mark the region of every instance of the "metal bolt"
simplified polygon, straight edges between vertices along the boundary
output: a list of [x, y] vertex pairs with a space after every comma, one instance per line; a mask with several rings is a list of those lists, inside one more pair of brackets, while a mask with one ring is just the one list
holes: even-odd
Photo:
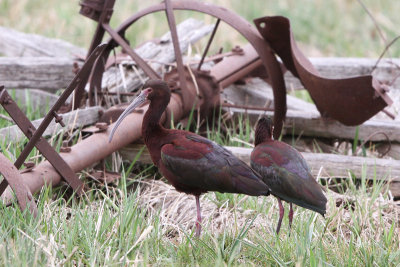
[[61, 147], [60, 150], [60, 152], [64, 153], [68, 153], [71, 152], [71, 148], [69, 147]]
[[108, 126], [108, 124], [104, 122], [99, 122], [95, 124], [95, 127], [102, 131], [103, 131], [107, 130]]
[[232, 50], [232, 52], [239, 53], [243, 53], [243, 49], [239, 46], [235, 46]]
[[0, 103], [3, 105], [7, 105], [12, 103], [12, 100], [10, 96], [8, 95], [7, 94], [6, 90], [3, 90], [0, 94]]
[[34, 162], [30, 161], [26, 161], [28, 162], [24, 162], [23, 165], [27, 168], [31, 168], [35, 166]]
[[76, 74], [78, 73], [80, 69], [78, 64], [76, 61], [73, 63], [73, 67], [72, 71], [75, 75]]
[[90, 14], [92, 9], [89, 7], [86, 6], [82, 8], [82, 13], [86, 15]]
[[24, 169], [19, 173], [23, 174], [21, 173], [26, 173], [32, 171], [32, 170], [35, 166], [34, 162], [30, 161], [26, 161], [28, 162], [24, 162], [23, 164], [25, 167], [25, 169]]
[[58, 114], [57, 114], [54, 110], [53, 115], [55, 118], [55, 122], [58, 123], [63, 127], [65, 127], [65, 124], [63, 122], [63, 117]]
[[63, 140], [62, 145], [60, 148], [60, 152], [67, 153], [71, 151], [71, 149], [68, 145], [68, 141], [64, 141]]
[[27, 130], [27, 134], [28, 138], [32, 137], [35, 131], [30, 125]]

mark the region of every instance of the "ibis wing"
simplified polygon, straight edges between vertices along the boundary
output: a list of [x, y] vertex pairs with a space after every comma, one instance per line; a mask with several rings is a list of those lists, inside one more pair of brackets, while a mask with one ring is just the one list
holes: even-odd
[[189, 188], [197, 188], [203, 192], [208, 191], [214, 191], [234, 193], [242, 193], [250, 195], [267, 195], [269, 191], [268, 187], [263, 183], [255, 172], [246, 164], [238, 159], [226, 149], [211, 141], [200, 136], [187, 134], [176, 137], [170, 144], [164, 145], [161, 150], [161, 159], [162, 163], [169, 173], [172, 179], [166, 178]]
[[292, 149], [285, 151], [279, 150], [276, 146], [258, 145], [253, 151], [251, 157], [251, 165], [261, 176], [263, 180], [271, 189], [271, 193], [286, 201], [294, 203], [298, 205], [318, 212], [324, 215], [326, 208], [326, 204], [327, 200], [322, 191], [322, 187], [317, 183], [310, 173], [309, 169], [304, 159], [296, 150]]
[[289, 145], [285, 143], [276, 141], [266, 142], [258, 145], [253, 151], [251, 157], [252, 161], [260, 164], [267, 167], [275, 164], [279, 166], [284, 168], [290, 172], [296, 174], [299, 178], [308, 179], [309, 177], [310, 169], [307, 163], [301, 154], [295, 149]]

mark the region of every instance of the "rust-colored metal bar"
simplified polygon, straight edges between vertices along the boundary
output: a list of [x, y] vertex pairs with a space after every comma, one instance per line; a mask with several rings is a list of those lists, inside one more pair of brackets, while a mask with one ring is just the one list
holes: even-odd
[[[57, 153], [41, 136], [53, 118], [62, 125], [62, 117], [57, 114], [56, 112], [65, 102], [74, 89], [83, 89], [90, 73], [91, 67], [97, 58], [104, 49], [106, 45], [104, 43], [103, 45], [99, 45], [87, 59], [85, 63], [70, 84], [50, 110], [37, 130], [18, 107], [5, 90], [0, 89], [0, 102], [10, 115], [24, 134], [28, 137], [29, 141], [14, 164], [14, 165], [18, 170], [20, 168], [35, 145], [47, 160], [48, 159], [64, 178], [78, 194], [81, 194], [83, 184], [70, 169], [68, 165], [64, 163]], [[3, 180], [0, 184], [0, 195], [7, 188], [7, 180]]]
[[175, 56], [175, 60], [177, 65], [177, 69], [179, 74], [179, 86], [182, 90], [183, 92], [187, 92], [188, 90], [186, 81], [185, 76], [185, 67], [183, 63], [182, 55], [180, 47], [179, 40], [176, 27], [176, 23], [174, 14], [173, 9], [171, 4], [171, 0], [165, 0], [165, 10], [169, 27], [171, 35], [174, 50]]
[[226, 77], [225, 79], [220, 82], [221, 87], [225, 88], [226, 87], [232, 84], [240, 79], [244, 78], [246, 76], [254, 70], [263, 65], [261, 60], [256, 60], [240, 69], [238, 71], [231, 75]]
[[[113, 8], [116, 0], [105, 0], [101, 8], [101, 12], [98, 20], [93, 17], [91, 18], [98, 21], [97, 27], [95, 33], [93, 37], [87, 54], [87, 59], [96, 48], [101, 42], [105, 34], [105, 30], [102, 25], [104, 23], [108, 23], [110, 20], [113, 12]], [[76, 88], [74, 95], [74, 104], [72, 108], [75, 109], [79, 108], [82, 102], [82, 99], [84, 95], [84, 88]], [[87, 16], [89, 13], [94, 11], [94, 5], [97, 4], [90, 1], [82, 1], [82, 7], [81, 14]], [[87, 79], [84, 83], [85, 84], [87, 83]]]
[[[78, 195], [81, 194], [83, 188], [83, 184], [55, 150], [53, 148], [44, 138], [40, 137], [34, 145], [43, 155], [60, 174], [70, 185], [77, 193]], [[29, 119], [25, 115], [19, 108], [9, 95], [4, 88], [0, 93], [0, 103], [9, 114], [20, 128], [23, 133], [29, 138], [31, 138], [36, 129]], [[24, 161], [20, 160], [15, 163], [15, 167], [19, 169]], [[3, 179], [2, 183], [6, 183], [7, 181]], [[4, 184], [0, 187], [4, 189]]]
[[115, 0], [105, 0], [101, 14], [98, 21], [99, 22], [96, 29], [94, 36], [91, 42], [90, 47], [88, 51], [87, 57], [89, 57], [96, 48], [101, 42], [104, 36], [105, 32], [104, 28], [102, 27], [102, 23], [108, 23], [110, 20], [113, 13], [113, 9], [115, 2]]
[[215, 35], [219, 25], [220, 21], [220, 19], [217, 19], [217, 22], [216, 22], [212, 32], [208, 41], [205, 49], [203, 53], [199, 64], [197, 68], [197, 70], [200, 70], [206, 56], [208, 52]]
[[31, 213], [36, 217], [37, 215], [37, 207], [35, 203], [34, 199], [29, 189], [25, 184], [23, 179], [17, 169], [4, 155], [0, 153], [0, 174], [2, 174], [4, 179], [3, 181], [7, 181], [10, 186], [14, 192], [22, 211], [28, 207]]
[[59, 109], [65, 102], [73, 91], [74, 89], [79, 90], [83, 89], [90, 74], [91, 68], [95, 61], [102, 52], [106, 46], [105, 44], [99, 45], [87, 59], [82, 67], [78, 73], [67, 88], [58, 99], [43, 120], [36, 131], [34, 131], [33, 136], [29, 138], [29, 141], [23, 150], [15, 163], [18, 169], [26, 159], [29, 154], [52, 120], [54, 118], [61, 123], [63, 118], [56, 113]]
[[262, 65], [262, 61], [261, 61], [257, 52], [252, 46], [248, 44], [243, 47], [243, 53], [239, 55], [233, 55], [228, 58], [226, 58], [211, 68], [210, 72], [220, 84], [223, 88], [228, 86], [246, 75], [252, 70]]
[[148, 76], [152, 79], [160, 79], [160, 76], [135, 52], [133, 50], [130, 46], [116, 31], [112, 29], [108, 23], [103, 23], [102, 25], [103, 27], [110, 35], [126, 52], [136, 63], [145, 73]]
[[[61, 158], [69, 165], [73, 172], [77, 172], [92, 165], [109, 155], [141, 137], [141, 126], [144, 113], [130, 113], [122, 123], [115, 134], [112, 142], [108, 144], [108, 138], [110, 126], [106, 131], [94, 134], [71, 147], [70, 153], [60, 153]], [[44, 184], [57, 185], [61, 180], [60, 174], [54, 169], [49, 161], [44, 161], [28, 172], [21, 175], [26, 185], [32, 193], [36, 192], [42, 188]], [[173, 115], [174, 121], [178, 121], [190, 112], [190, 110], [185, 110], [181, 96], [173, 92], [168, 108]], [[9, 203], [14, 200], [12, 191], [8, 187], [2, 196], [4, 202]], [[165, 114], [161, 120], [165, 122]], [[194, 104], [194, 97], [190, 100]], [[147, 107], [142, 108], [146, 111]]]
[[221, 103], [221, 106], [224, 107], [231, 108], [235, 108], [249, 110], [269, 111], [274, 111], [274, 109], [273, 108], [263, 107], [253, 106], [245, 105], [241, 105], [226, 103]]
[[3, 193], [6, 188], [7, 188], [8, 184], [7, 180], [3, 180], [0, 184], [0, 195]]

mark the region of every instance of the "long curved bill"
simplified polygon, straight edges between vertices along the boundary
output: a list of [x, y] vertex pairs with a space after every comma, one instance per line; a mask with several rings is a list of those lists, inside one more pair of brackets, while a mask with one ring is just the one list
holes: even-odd
[[131, 103], [124, 111], [117, 120], [111, 131], [110, 135], [109, 136], [109, 143], [111, 142], [114, 134], [116, 130], [125, 117], [129, 114], [136, 108], [143, 104], [147, 99], [147, 95], [149, 94], [149, 90], [143, 90], [139, 95], [138, 97], [134, 99]]

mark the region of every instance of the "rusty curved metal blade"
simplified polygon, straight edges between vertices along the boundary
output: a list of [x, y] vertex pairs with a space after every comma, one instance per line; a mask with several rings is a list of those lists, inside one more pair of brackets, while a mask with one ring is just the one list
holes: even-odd
[[15, 194], [19, 204], [21, 210], [25, 210], [28, 207], [31, 213], [35, 218], [37, 215], [37, 207], [33, 197], [29, 189], [25, 184], [21, 175], [13, 164], [13, 163], [8, 160], [4, 155], [0, 153], [0, 172], [11, 187]]
[[268, 17], [259, 18], [254, 20], [257, 28], [263, 37], [270, 45], [283, 61], [287, 69], [294, 75], [298, 77], [304, 86], [309, 92], [319, 111], [323, 117], [329, 117], [349, 126], [359, 125], [373, 116], [384, 108], [393, 102], [387, 94], [387, 86], [381, 83], [370, 75], [341, 79], [331, 79], [322, 77], [316, 69], [300, 50], [295, 41], [290, 26], [290, 21], [285, 17], [280, 16]]

